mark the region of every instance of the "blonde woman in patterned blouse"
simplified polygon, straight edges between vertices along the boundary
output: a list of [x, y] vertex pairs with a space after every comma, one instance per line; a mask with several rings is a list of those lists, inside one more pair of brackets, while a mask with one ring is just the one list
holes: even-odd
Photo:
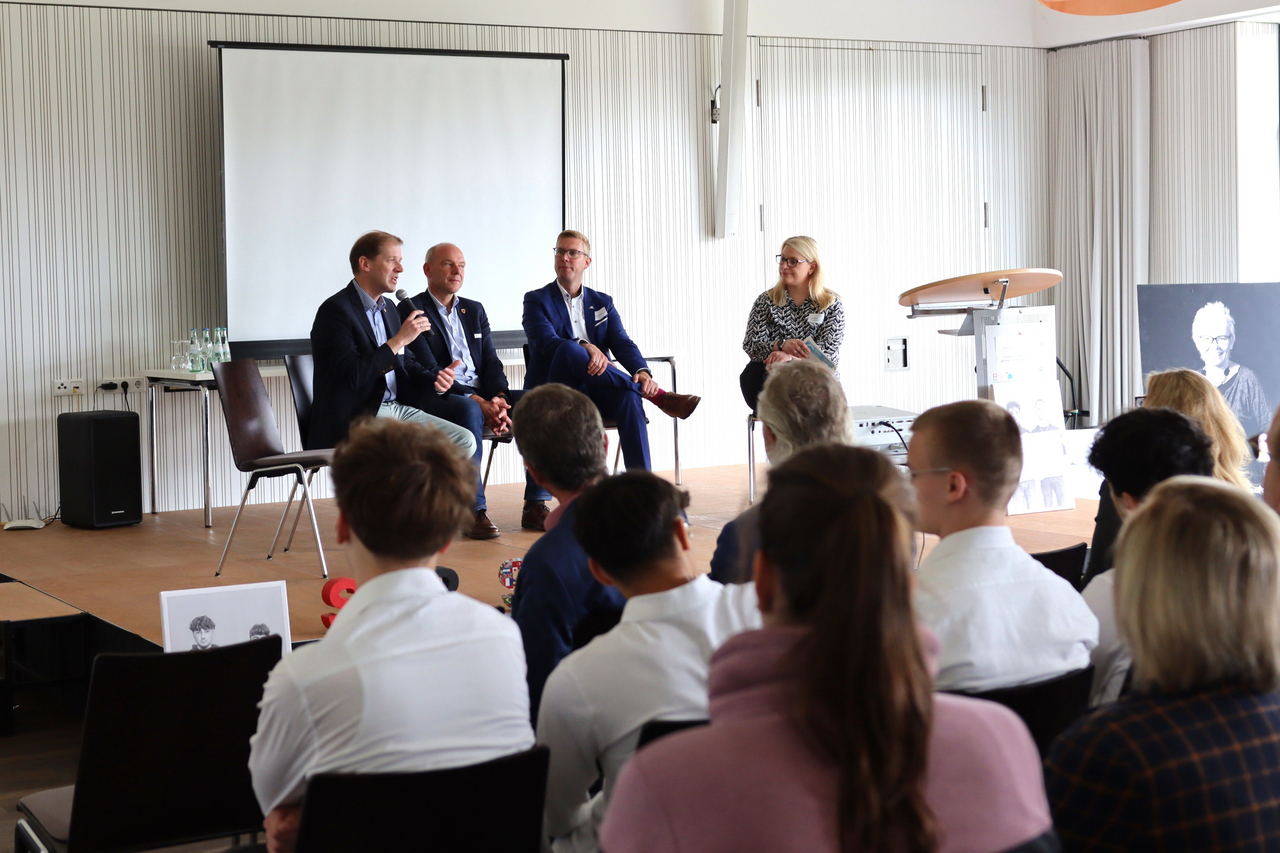
[[837, 366], [844, 335], [844, 312], [840, 296], [826, 288], [817, 243], [811, 237], [797, 236], [785, 240], [778, 256], [779, 281], [756, 299], [750, 313], [742, 347], [751, 359], [739, 378], [744, 398], [753, 411], [768, 372], [775, 365], [798, 358], [808, 358], [812, 355], [804, 340], [811, 336], [817, 348], [833, 366]]

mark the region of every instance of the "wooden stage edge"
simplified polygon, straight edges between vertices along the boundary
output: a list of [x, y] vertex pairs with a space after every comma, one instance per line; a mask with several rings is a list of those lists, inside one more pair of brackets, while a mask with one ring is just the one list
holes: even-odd
[[[323, 581], [312, 533], [304, 518], [290, 552], [264, 559], [284, 504], [247, 505], [221, 578], [213, 577], [236, 507], [215, 508], [212, 529], [203, 528], [202, 509], [146, 515], [140, 525], [102, 530], [80, 530], [56, 522], [40, 531], [0, 531], [0, 573], [156, 644], [162, 644], [160, 591], [285, 579], [288, 585], [292, 635], [295, 642], [323, 636], [322, 614], [333, 611], [319, 600]], [[505, 589], [499, 581], [498, 568], [505, 560], [522, 556], [540, 535], [519, 529], [524, 484], [494, 485], [487, 490], [490, 517], [503, 533], [492, 541], [455, 540], [439, 562], [458, 571], [461, 592], [487, 603], [500, 606]], [[695, 565], [708, 567], [720, 529], [746, 507], [746, 465], [685, 469], [683, 486], [692, 495], [689, 512]], [[1077, 509], [1009, 518], [1017, 542], [1029, 551], [1051, 550], [1091, 540], [1097, 501], [1077, 500]], [[317, 501], [316, 510], [332, 578], [351, 574], [345, 557], [333, 538], [336, 510], [331, 500]], [[758, 470], [763, 484], [765, 465]]]

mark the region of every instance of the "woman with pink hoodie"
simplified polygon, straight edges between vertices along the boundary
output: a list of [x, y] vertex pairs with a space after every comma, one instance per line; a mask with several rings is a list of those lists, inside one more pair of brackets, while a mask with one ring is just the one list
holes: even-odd
[[754, 575], [765, 627], [730, 639], [713, 655], [709, 678], [711, 726], [666, 737], [635, 755], [622, 773], [601, 832], [601, 848], [612, 853], [767, 851], [950, 853], [964, 851], [1057, 850], [1037, 750], [1021, 719], [999, 704], [934, 692], [925, 636], [917, 628], [911, 605], [912, 495], [909, 482], [881, 455], [872, 450], [830, 445], [806, 449], [772, 471], [761, 513], [762, 550], [755, 560]]

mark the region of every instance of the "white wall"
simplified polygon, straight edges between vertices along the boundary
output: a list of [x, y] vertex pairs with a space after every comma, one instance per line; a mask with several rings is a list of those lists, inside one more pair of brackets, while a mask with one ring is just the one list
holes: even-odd
[[1180, 0], [1169, 5], [1131, 14], [1104, 16], [1074, 15], [1056, 11], [1030, 0], [1033, 11], [1033, 44], [1043, 47], [1054, 47], [1135, 35], [1150, 35], [1229, 21], [1280, 9], [1272, 0]]
[[[595, 0], [141, 0], [128, 5], [157, 9], [457, 23], [710, 34], [722, 33], [723, 0], [629, 0], [625, 2], [599, 2]], [[1033, 45], [1033, 0], [765, 0], [751, 0], [749, 11], [749, 31], [751, 35], [1026, 46]]]
[[[0, 4], [0, 141], [0, 372], [11, 378], [0, 398], [0, 499], [9, 504], [25, 493], [50, 506], [56, 498], [55, 415], [71, 408], [71, 400], [49, 396], [53, 378], [128, 374], [166, 361], [170, 339], [193, 324], [219, 322], [221, 212], [216, 54], [205, 41], [219, 39], [562, 52], [570, 54], [566, 89], [568, 223], [589, 233], [596, 248], [591, 284], [615, 295], [632, 334], [649, 351], [679, 353], [681, 390], [701, 393], [705, 402], [681, 432], [682, 460], [687, 467], [744, 461], [744, 407], [738, 389], [742, 332], [749, 303], [771, 280], [771, 247], [752, 226], [727, 241], [712, 237], [715, 139], [707, 108], [720, 69], [718, 36], [357, 21], [294, 17]], [[1033, 49], [979, 49], [962, 90], [964, 103], [976, 107], [981, 96], [971, 89], [989, 80], [989, 111], [973, 124], [978, 193], [992, 204], [992, 221], [961, 254], [977, 263], [1008, 267], [1044, 263], [1044, 55]], [[196, 395], [166, 395], [160, 404], [159, 506], [166, 510], [200, 505]], [[858, 402], [937, 404], [946, 388], [912, 390], [921, 373], [849, 389]], [[890, 297], [942, 271], [921, 268], [899, 281], [855, 270], [837, 287], [848, 296]], [[214, 504], [237, 502], [244, 479], [233, 467], [214, 397]], [[742, 210], [755, 211], [760, 201], [758, 109], [748, 115]], [[297, 436], [286, 382], [267, 382], [286, 445], [295, 448]], [[670, 468], [673, 454], [669, 420], [652, 410], [655, 467]], [[930, 368], [958, 378], [972, 373], [972, 349], [961, 344]], [[515, 481], [520, 475], [514, 448], [501, 448], [492, 481]], [[854, 317], [848, 334], [874, 340], [884, 333], [873, 317]], [[838, 128], [795, 126], [788, 132], [840, 145]], [[859, 43], [836, 46], [887, 51], [934, 51], [942, 46]], [[883, 102], [890, 112], [926, 103], [907, 93]], [[262, 485], [260, 499], [284, 499], [282, 486]], [[818, 207], [809, 221], [821, 231], [827, 214]], [[914, 335], [938, 337], [924, 320]], [[97, 406], [119, 406], [119, 398], [97, 397]], [[834, 47], [795, 43], [800, 53]], [[887, 259], [874, 256], [865, 269], [882, 269]], [[883, 149], [894, 150], [894, 138], [883, 134]], [[894, 323], [906, 310], [889, 308]]]
[[[1280, 9], [1273, 0], [1183, 0], [1164, 7], [1126, 15], [1082, 16], [1054, 11], [1033, 0], [751, 0], [749, 11], [749, 34], [768, 37], [855, 39], [1001, 46], [1054, 47], [1131, 35], [1146, 35], [1239, 19]], [[723, 0], [637, 0], [609, 3], [586, 0], [129, 0], [130, 7], [165, 10], [374, 19], [381, 20], [709, 34], [721, 34]], [[119, 3], [89, 3], [80, 5], [111, 6]]]

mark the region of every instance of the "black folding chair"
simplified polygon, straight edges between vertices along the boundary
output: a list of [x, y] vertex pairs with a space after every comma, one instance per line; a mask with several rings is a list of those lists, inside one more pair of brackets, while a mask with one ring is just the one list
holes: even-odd
[[704, 726], [710, 724], [708, 719], [692, 719], [690, 720], [651, 720], [642, 726], [637, 745], [637, 750], [658, 739], [685, 729]]
[[1028, 727], [1042, 756], [1046, 754], [1052, 740], [1087, 712], [1094, 671], [1093, 665], [1048, 680], [1031, 684], [976, 693], [961, 694], [1002, 704], [1017, 713]]
[[390, 851], [473, 851], [477, 853], [538, 853], [542, 840], [542, 823], [549, 755], [547, 747], [537, 747], [529, 751], [470, 766], [415, 773], [357, 774], [320, 774], [309, 780], [300, 823], [296, 853], [386, 853]]
[[1080, 544], [1057, 550], [1032, 554], [1031, 556], [1055, 573], [1069, 582], [1078, 591], [1082, 590], [1085, 564], [1089, 548], [1085, 542]]
[[61, 853], [124, 853], [260, 832], [263, 818], [254, 795], [248, 766], [249, 740], [257, 728], [259, 703], [268, 674], [281, 657], [282, 638], [276, 637], [200, 651], [165, 654], [102, 654], [93, 663], [76, 784], [30, 795], [18, 801], [22, 817], [15, 830], [15, 850]]

